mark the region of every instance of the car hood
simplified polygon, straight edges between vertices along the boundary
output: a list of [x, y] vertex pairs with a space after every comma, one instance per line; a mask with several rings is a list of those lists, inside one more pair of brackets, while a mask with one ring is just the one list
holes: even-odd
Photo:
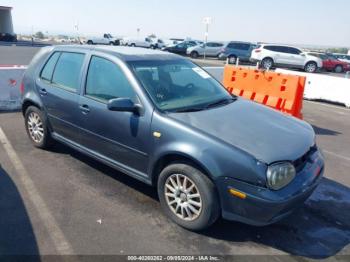
[[283, 114], [267, 107], [244, 99], [238, 98], [236, 101], [228, 105], [206, 110], [196, 112], [180, 113], [170, 113], [169, 117], [181, 122], [185, 125], [195, 128], [228, 144], [240, 149], [248, 153], [257, 159], [268, 164], [279, 161], [293, 161], [304, 155], [314, 143], [315, 135], [311, 126], [305, 122]]

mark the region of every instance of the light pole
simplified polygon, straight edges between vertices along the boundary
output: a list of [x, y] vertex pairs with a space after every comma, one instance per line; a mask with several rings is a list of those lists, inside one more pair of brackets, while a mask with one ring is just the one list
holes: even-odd
[[206, 28], [205, 31], [205, 37], [204, 52], [204, 61], [206, 58], [206, 47], [208, 39], [209, 29], [209, 25], [211, 24], [212, 20], [212, 18], [210, 17], [204, 17], [203, 22], [204, 23]]

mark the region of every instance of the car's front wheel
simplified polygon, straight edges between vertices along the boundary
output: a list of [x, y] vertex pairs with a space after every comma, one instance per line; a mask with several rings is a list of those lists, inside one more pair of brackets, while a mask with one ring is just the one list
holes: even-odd
[[49, 128], [47, 122], [46, 118], [41, 110], [34, 106], [29, 106], [31, 107], [28, 107], [25, 113], [25, 125], [28, 136], [35, 147], [42, 148], [44, 148], [43, 149], [48, 147], [52, 144], [52, 140]]
[[195, 59], [199, 57], [199, 53], [196, 51], [192, 51], [190, 54], [191, 58], [194, 58]]
[[191, 165], [183, 163], [176, 163], [170, 165], [163, 169], [158, 180], [158, 193], [161, 205], [166, 214], [176, 223], [185, 228], [196, 231], [205, 229], [214, 223], [219, 216], [219, 203], [216, 189], [212, 181], [198, 169]]

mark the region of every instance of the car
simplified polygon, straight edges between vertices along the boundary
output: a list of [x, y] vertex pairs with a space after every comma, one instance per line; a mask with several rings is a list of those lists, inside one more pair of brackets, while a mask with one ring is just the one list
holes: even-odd
[[327, 71], [332, 71], [336, 73], [339, 73], [346, 72], [350, 71], [350, 63], [344, 62], [340, 60], [335, 56], [331, 54], [322, 53], [316, 52], [308, 52], [308, 54], [314, 56], [318, 57], [323, 60], [322, 61], [323, 65], [323, 69]]
[[323, 66], [322, 59], [315, 56], [310, 55], [306, 52], [304, 52], [298, 48], [290, 46], [283, 45], [267, 44], [262, 44], [252, 51], [251, 60], [254, 63], [259, 62], [263, 69], [268, 69], [274, 67], [282, 67], [289, 68], [302, 69], [306, 72], [310, 73], [314, 73], [318, 71]]
[[220, 53], [224, 44], [220, 42], [207, 42], [209, 43], [204, 43], [200, 45], [188, 48], [186, 53], [193, 58], [197, 58], [201, 56], [204, 56], [204, 54], [209, 57], [218, 57], [218, 56]]
[[35, 147], [46, 148], [58, 141], [147, 184], [157, 188], [160, 204], [165, 214], [180, 226], [192, 230], [202, 230], [213, 224], [220, 217], [259, 226], [273, 223], [288, 215], [308, 198], [320, 182], [324, 168], [324, 159], [315, 142], [315, 134], [312, 127], [307, 123], [257, 103], [232, 95], [216, 80], [204, 70], [186, 58], [162, 51], [140, 48], [97, 46], [52, 46], [41, 49], [35, 56], [25, 72], [22, 85], [23, 96], [22, 109], [26, 131], [30, 140]]
[[9, 42], [17, 42], [17, 36], [16, 34], [8, 33], [0, 33], [0, 41]]
[[348, 63], [350, 63], [350, 55], [342, 54], [337, 54], [339, 53], [334, 54], [334, 52], [332, 55], [338, 59], [338, 60]]
[[256, 45], [252, 43], [246, 42], [232, 41], [225, 44], [220, 52], [219, 57], [219, 59], [224, 60], [228, 59], [228, 63], [231, 64], [235, 64], [237, 60], [238, 57], [240, 61], [249, 62], [250, 60], [252, 50], [256, 47]]
[[175, 45], [173, 45], [167, 46], [162, 48], [163, 51], [171, 52], [177, 54], [186, 55], [187, 51], [188, 48], [196, 46], [201, 44], [200, 43], [200, 42], [193, 40], [189, 40], [187, 41], [181, 42]]
[[99, 44], [106, 45], [120, 45], [120, 38], [116, 38], [111, 35], [112, 34], [106, 33], [102, 36], [104, 37], [91, 37], [86, 40], [86, 43], [89, 45]]

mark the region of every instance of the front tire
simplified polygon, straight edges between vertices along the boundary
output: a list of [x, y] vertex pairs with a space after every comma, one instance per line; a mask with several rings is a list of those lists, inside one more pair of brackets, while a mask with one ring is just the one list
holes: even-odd
[[175, 163], [168, 166], [160, 173], [158, 181], [158, 193], [161, 206], [167, 216], [179, 225], [190, 230], [197, 231], [202, 230], [210, 226], [218, 219], [220, 212], [219, 202], [215, 186], [209, 178], [198, 169], [191, 165], [183, 163]]
[[50, 131], [48, 127], [48, 123], [46, 118], [42, 111], [36, 107], [35, 106], [31, 106], [29, 107], [28, 107], [25, 113], [25, 125], [27, 134], [33, 145], [36, 147], [44, 149], [49, 147], [52, 145], [53, 141], [51, 137]]
[[196, 51], [192, 51], [190, 54], [191, 58], [197, 59], [199, 56], [198, 52]]

